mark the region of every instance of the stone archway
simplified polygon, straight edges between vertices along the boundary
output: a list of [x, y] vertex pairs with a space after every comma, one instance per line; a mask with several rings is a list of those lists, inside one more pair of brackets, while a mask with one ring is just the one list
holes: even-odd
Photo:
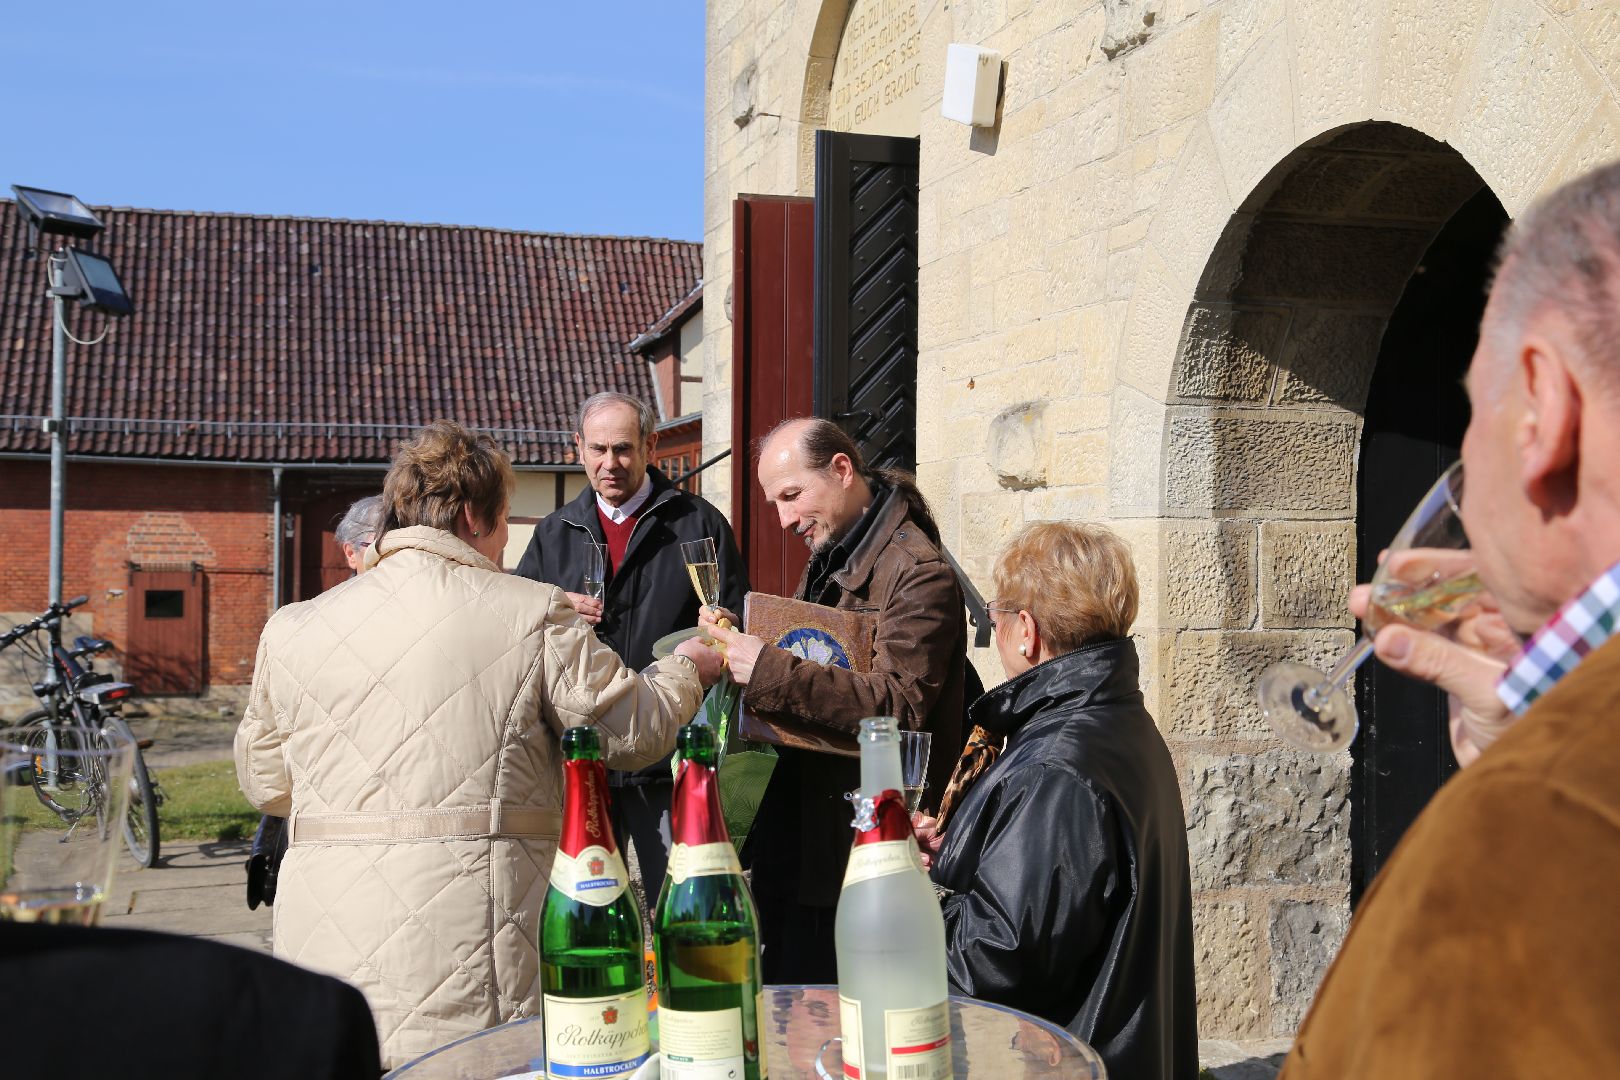
[[[1205, 996], [1232, 1011], [1247, 1010], [1273, 1033], [1296, 1025], [1347, 924], [1350, 877], [1350, 762], [1347, 754], [1321, 759], [1280, 747], [1263, 724], [1253, 700], [1253, 678], [1274, 659], [1296, 659], [1326, 667], [1354, 638], [1343, 597], [1354, 580], [1356, 464], [1363, 410], [1385, 326], [1422, 256], [1446, 221], [1486, 184], [1459, 152], [1410, 128], [1379, 121], [1337, 129], [1299, 147], [1263, 176], [1223, 225], [1185, 307], [1171, 355], [1150, 527], [1158, 554], [1155, 646], [1163, 722], [1183, 767], [1203, 958], [1200, 980], [1224, 980]], [[1233, 999], [1228, 962], [1257, 963], [1222, 954], [1241, 940], [1261, 953], [1251, 1000]], [[1235, 1015], [1211, 1018], [1210, 1028], [1244, 1026]]]
[[853, 0], [822, 0], [808, 47], [800, 106], [797, 161], [798, 191], [806, 193], [812, 191], [814, 184], [814, 131], [825, 126], [829, 115], [834, 68]]
[[800, 192], [808, 192], [814, 187], [814, 133], [818, 128], [915, 138], [920, 130], [921, 82], [920, 42], [924, 0], [823, 0], [811, 35], [800, 106], [797, 166]]

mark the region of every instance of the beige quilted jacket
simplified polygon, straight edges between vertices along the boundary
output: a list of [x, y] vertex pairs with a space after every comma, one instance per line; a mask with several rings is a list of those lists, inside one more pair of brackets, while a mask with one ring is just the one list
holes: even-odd
[[349, 980], [366, 992], [390, 1068], [458, 1037], [537, 1012], [538, 918], [561, 820], [560, 732], [571, 725], [597, 724], [610, 763], [628, 769], [654, 762], [671, 749], [677, 727], [697, 710], [702, 689], [686, 661], [663, 660], [637, 676], [579, 619], [558, 588], [509, 575], [449, 533], [417, 526], [387, 533], [370, 553], [373, 569], [307, 602], [285, 606], [272, 617], [262, 635], [249, 703], [235, 742], [238, 778], [249, 801], [267, 813], [291, 817], [291, 845], [282, 866], [274, 910], [274, 949], [281, 957]]

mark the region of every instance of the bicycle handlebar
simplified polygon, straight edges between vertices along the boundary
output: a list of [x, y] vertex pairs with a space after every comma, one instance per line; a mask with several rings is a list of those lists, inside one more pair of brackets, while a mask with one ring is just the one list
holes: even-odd
[[26, 623], [16, 625], [0, 636], [0, 651], [23, 637], [49, 625], [72, 610], [87, 603], [89, 599], [88, 595], [81, 595], [63, 603], [54, 604], [43, 613]]

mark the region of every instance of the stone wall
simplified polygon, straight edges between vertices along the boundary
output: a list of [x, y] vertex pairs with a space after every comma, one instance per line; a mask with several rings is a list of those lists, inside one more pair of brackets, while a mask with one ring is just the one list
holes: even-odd
[[[1388, 311], [1437, 225], [1483, 182], [1514, 215], [1539, 191], [1620, 152], [1620, 16], [1608, 0], [920, 0], [919, 475], [950, 546], [984, 590], [1000, 542], [1024, 520], [1083, 518], [1111, 521], [1135, 546], [1145, 590], [1136, 632], [1148, 697], [1182, 768], [1196, 883], [1202, 1029], [1210, 1037], [1288, 1034], [1297, 1022], [1348, 921], [1348, 757], [1306, 758], [1268, 739], [1253, 703], [1253, 677], [1275, 657], [1327, 663], [1353, 640], [1342, 599], [1354, 569], [1355, 468], [1367, 382]], [[823, 124], [848, 0], [709, 0], [706, 225], [705, 456], [726, 448], [730, 439], [732, 198], [740, 192], [810, 195], [812, 130]], [[997, 127], [972, 130], [938, 116], [947, 43], [976, 43], [1003, 53], [1004, 89]]]

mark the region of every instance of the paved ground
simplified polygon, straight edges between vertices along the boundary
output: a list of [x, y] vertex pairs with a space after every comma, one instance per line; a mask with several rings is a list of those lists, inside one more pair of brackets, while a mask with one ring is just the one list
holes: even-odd
[[271, 939], [272, 913], [266, 906], [250, 912], [245, 903], [245, 870], [248, 845], [247, 841], [219, 843], [174, 842], [161, 844], [158, 866], [142, 870], [126, 854], [114, 879], [114, 889], [103, 907], [102, 924], [106, 926], [148, 929], [201, 937], [269, 952]]
[[[102, 925], [158, 930], [211, 939], [269, 952], [273, 912], [265, 906], [249, 912], [245, 900], [245, 865], [249, 847], [248, 841], [208, 842], [163, 841], [160, 846], [159, 864], [143, 870], [124, 854], [114, 881], [114, 889], [104, 907]], [[230, 758], [237, 719], [210, 714], [176, 712], [168, 716], [131, 716], [130, 723], [137, 736], [153, 738], [152, 746], [143, 753], [150, 769], [154, 770]]]
[[[269, 952], [273, 912], [265, 906], [250, 912], [245, 903], [245, 866], [249, 842], [163, 842], [158, 867], [140, 869], [125, 855], [103, 913], [103, 925], [157, 930], [205, 938]], [[137, 735], [155, 738], [146, 755], [149, 765], [155, 769], [230, 758], [236, 720], [210, 715], [182, 714], [131, 719]], [[1271, 1080], [1276, 1074], [1289, 1043], [1288, 1039], [1253, 1041], [1203, 1040], [1200, 1044], [1200, 1060], [1217, 1080]]]

